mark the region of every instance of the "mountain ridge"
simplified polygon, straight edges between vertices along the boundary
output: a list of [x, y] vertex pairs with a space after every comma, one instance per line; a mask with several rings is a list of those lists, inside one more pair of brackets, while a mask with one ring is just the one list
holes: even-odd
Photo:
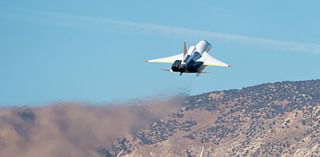
[[178, 97], [163, 101], [158, 99], [141, 101], [136, 105], [112, 105], [94, 106], [89, 104], [69, 103], [61, 103], [53, 105], [38, 107], [3, 107], [0, 111], [0, 156], [14, 156], [31, 157], [38, 156], [59, 157], [63, 156], [94, 157], [114, 157], [122, 151], [121, 157], [194, 157], [199, 156], [201, 148], [204, 147], [203, 157], [224, 156], [311, 156], [320, 156], [320, 80], [306, 80], [304, 81], [287, 81], [262, 84], [243, 88], [209, 92], [194, 96]]
[[237, 89], [210, 92], [186, 98], [180, 110], [169, 117], [160, 120], [143, 129], [134, 136], [132, 144], [135, 148], [129, 151], [128, 156], [196, 156], [199, 151], [201, 146], [205, 146], [204, 156], [319, 156], [320, 128], [320, 80], [308, 80], [306, 81], [287, 81], [263, 84]]

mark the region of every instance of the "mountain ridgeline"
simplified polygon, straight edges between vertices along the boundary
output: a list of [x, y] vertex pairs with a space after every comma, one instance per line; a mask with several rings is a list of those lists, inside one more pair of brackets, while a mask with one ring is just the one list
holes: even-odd
[[120, 151], [122, 157], [199, 157], [203, 147], [202, 157], [239, 156], [263, 156], [267, 157], [282, 156], [298, 157], [302, 156], [313, 157], [320, 156], [320, 80], [311, 80], [309, 81], [290, 81], [264, 84], [235, 90], [216, 91], [194, 96], [182, 97], [176, 97], [166, 100], [153, 99], [149, 100], [143, 100], [133, 103], [136, 105], [120, 104], [93, 105], [74, 103], [61, 103], [52, 105], [36, 107], [1, 107], [0, 112], [0, 156], [38, 157], [42, 156], [53, 157], [116, 157]]
[[245, 88], [238, 90], [229, 90], [212, 92], [186, 98], [180, 110], [161, 119], [154, 122], [150, 125], [141, 129], [132, 138], [118, 138], [111, 149], [98, 150], [101, 156], [112, 156], [123, 149], [126, 156], [150, 156], [154, 157], [175, 156], [188, 157], [199, 156], [202, 145], [204, 148], [203, 157], [228, 156], [320, 156], [320, 80], [312, 80], [310, 81], [305, 81], [269, 83]]

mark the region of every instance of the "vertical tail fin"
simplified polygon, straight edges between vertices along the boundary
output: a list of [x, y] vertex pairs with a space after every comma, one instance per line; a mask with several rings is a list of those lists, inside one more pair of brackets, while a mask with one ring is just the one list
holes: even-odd
[[184, 58], [187, 54], [188, 49], [187, 51], [187, 49], [186, 42], [184, 42], [183, 54]]
[[182, 64], [184, 64], [184, 62], [187, 57], [188, 50], [186, 44], [185, 40], [184, 42], [183, 51], [183, 57]]

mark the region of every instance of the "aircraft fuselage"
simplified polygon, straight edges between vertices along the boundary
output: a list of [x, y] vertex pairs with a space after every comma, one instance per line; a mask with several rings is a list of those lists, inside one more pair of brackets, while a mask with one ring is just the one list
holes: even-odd
[[206, 40], [202, 40], [195, 45], [196, 46], [191, 46], [188, 50], [186, 55], [184, 56], [183, 60], [177, 60], [172, 64], [171, 69], [173, 72], [188, 73], [201, 73], [202, 71], [205, 67], [203, 64], [204, 62], [202, 58], [202, 54], [205, 52], [209, 52], [211, 48], [211, 44], [207, 41]]

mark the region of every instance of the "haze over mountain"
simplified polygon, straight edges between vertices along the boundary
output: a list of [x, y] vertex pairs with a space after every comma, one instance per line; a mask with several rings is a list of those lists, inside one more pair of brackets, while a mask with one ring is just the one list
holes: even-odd
[[204, 146], [204, 157], [223, 156], [320, 156], [320, 80], [269, 83], [240, 89], [211, 92], [199, 95], [186, 97], [175, 97], [169, 100], [163, 101], [156, 100], [142, 101], [137, 105], [105, 106], [92, 106], [85, 104], [77, 104], [63, 103], [42, 107], [24, 107], [4, 108], [0, 109], [0, 156], [10, 156], [33, 157], [37, 156], [60, 157], [74, 156], [113, 157], [123, 149], [123, 156], [131, 157], [146, 156], [158, 157], [171, 156], [199, 156], [200, 148]]
[[121, 104], [107, 104], [103, 106], [96, 106], [87, 104], [71, 103], [62, 103], [39, 107], [13, 107], [1, 108], [0, 113], [0, 157], [41, 157], [45, 156], [50, 157], [95, 157], [102, 156], [96, 151], [102, 148], [111, 148], [113, 143], [117, 138], [130, 136], [135, 134], [140, 128], [145, 126], [173, 111], [177, 110], [182, 101], [182, 97], [176, 97], [164, 101], [155, 99], [138, 102], [130, 103], [135, 105]]

